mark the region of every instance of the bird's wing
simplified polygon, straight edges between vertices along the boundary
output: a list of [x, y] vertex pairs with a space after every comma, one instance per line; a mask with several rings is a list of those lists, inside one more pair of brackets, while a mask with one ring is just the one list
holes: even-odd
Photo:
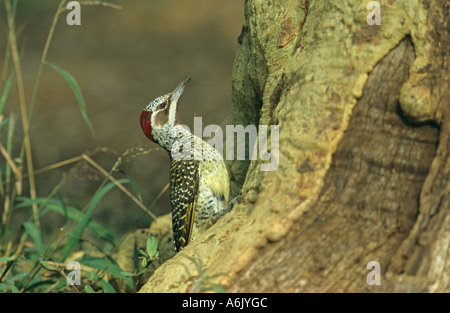
[[199, 171], [200, 165], [199, 161], [193, 160], [179, 160], [171, 159], [170, 176], [170, 195], [172, 214], [173, 234], [175, 246], [177, 251], [184, 247], [189, 243], [192, 233], [192, 229], [194, 224], [195, 210], [198, 195], [199, 185]]

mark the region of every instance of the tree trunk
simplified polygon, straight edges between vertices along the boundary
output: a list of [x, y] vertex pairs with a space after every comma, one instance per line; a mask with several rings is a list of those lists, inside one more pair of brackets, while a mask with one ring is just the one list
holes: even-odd
[[[233, 78], [234, 123], [246, 125], [279, 125], [279, 163], [276, 171], [260, 171], [261, 160], [230, 162], [234, 194], [243, 184], [244, 200], [202, 236], [157, 269], [140, 291], [199, 291], [218, 283], [230, 292], [338, 292], [379, 291], [450, 292], [450, 164], [449, 160], [450, 140], [450, 5], [446, 0], [426, 1], [380, 1], [381, 25], [368, 25], [366, 18], [370, 11], [362, 1], [246, 0], [245, 5], [245, 24], [239, 37], [240, 46], [236, 57]], [[378, 281], [373, 279], [373, 264], [380, 264]]]

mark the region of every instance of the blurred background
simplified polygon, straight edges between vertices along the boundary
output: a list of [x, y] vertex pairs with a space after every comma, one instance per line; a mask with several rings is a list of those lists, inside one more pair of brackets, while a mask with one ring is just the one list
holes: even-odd
[[[145, 205], [149, 206], [169, 181], [169, 157], [165, 151], [137, 152], [139, 147], [147, 151], [159, 147], [146, 138], [139, 126], [139, 113], [151, 100], [174, 89], [179, 82], [188, 75], [193, 77], [182, 99], [180, 121], [192, 128], [194, 116], [202, 116], [204, 125], [213, 124], [224, 125], [231, 122], [231, 83], [232, 65], [238, 45], [237, 40], [244, 21], [242, 0], [112, 0], [108, 2], [122, 6], [120, 10], [102, 6], [81, 6], [81, 26], [69, 26], [66, 22], [68, 11], [60, 15], [46, 60], [57, 65], [71, 74], [80, 86], [95, 133], [94, 137], [83, 119], [73, 91], [61, 75], [48, 66], [44, 67], [30, 129], [34, 166], [36, 170], [102, 147], [107, 148], [91, 156], [108, 172], [117, 159], [127, 151], [131, 152], [120, 167], [121, 171], [132, 178], [137, 183]], [[22, 54], [22, 69], [24, 76], [27, 105], [29, 105], [42, 53], [59, 0], [18, 0], [16, 23], [19, 48]], [[118, 189], [113, 189], [93, 214], [95, 220], [113, 231], [119, 239], [124, 233], [149, 225], [153, 219]], [[61, 197], [75, 200], [81, 206], [85, 205], [103, 180], [102, 176], [88, 168], [79, 166], [60, 193]], [[45, 197], [75, 165], [73, 164], [36, 175], [38, 197]], [[8, 32], [4, 5], [0, 2], [0, 68], [3, 72]], [[17, 86], [14, 80], [3, 115], [13, 114], [20, 120]], [[170, 212], [168, 191], [157, 202], [152, 211], [157, 215]], [[47, 214], [43, 227], [60, 227], [63, 223], [58, 215]], [[14, 152], [17, 157], [22, 137], [17, 134]], [[21, 122], [16, 126], [16, 133], [21, 134]]]

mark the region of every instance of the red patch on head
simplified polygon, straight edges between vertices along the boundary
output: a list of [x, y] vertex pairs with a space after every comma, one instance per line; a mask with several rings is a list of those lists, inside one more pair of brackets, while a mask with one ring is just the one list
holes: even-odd
[[152, 134], [151, 119], [152, 111], [143, 110], [141, 113], [140, 118], [140, 124], [142, 129], [145, 134], [151, 141], [155, 142], [154, 138], [153, 138], [151, 132]]

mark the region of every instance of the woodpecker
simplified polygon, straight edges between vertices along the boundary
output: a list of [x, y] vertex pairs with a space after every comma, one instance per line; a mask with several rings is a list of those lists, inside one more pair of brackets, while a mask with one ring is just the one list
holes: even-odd
[[232, 201], [228, 204], [230, 194], [228, 172], [222, 157], [215, 148], [193, 134], [185, 127], [180, 124], [178, 114], [180, 99], [191, 77], [187, 77], [171, 92], [157, 98], [150, 102], [140, 114], [140, 125], [145, 135], [153, 142], [157, 143], [169, 153], [170, 159], [170, 169], [169, 186], [172, 217], [173, 236], [176, 251], [179, 251], [194, 239], [195, 235], [204, 231], [230, 210], [236, 201]]

